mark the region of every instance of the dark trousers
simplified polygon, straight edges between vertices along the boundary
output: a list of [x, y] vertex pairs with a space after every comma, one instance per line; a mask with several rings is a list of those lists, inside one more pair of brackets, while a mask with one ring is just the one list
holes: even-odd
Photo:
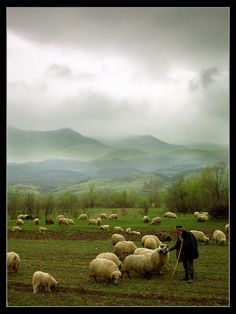
[[194, 272], [193, 260], [189, 259], [184, 259], [183, 261], [183, 265], [185, 272], [185, 279], [187, 279], [188, 280], [190, 276], [191, 280], [192, 278], [193, 280]]

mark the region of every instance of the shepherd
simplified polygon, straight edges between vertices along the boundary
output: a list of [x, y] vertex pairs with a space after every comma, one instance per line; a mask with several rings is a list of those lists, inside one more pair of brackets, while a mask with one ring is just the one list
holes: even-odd
[[181, 226], [176, 226], [177, 239], [175, 245], [168, 250], [171, 251], [176, 250], [177, 263], [178, 262], [183, 262], [183, 266], [185, 273], [183, 280], [187, 281], [187, 283], [192, 283], [192, 282], [194, 278], [194, 269], [193, 260], [198, 258], [199, 255], [198, 250], [198, 245], [195, 237], [191, 232], [186, 230]]

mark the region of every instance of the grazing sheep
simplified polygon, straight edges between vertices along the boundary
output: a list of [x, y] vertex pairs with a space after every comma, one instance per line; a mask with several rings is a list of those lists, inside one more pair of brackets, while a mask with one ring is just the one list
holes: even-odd
[[118, 218], [118, 215], [116, 214], [112, 214], [111, 215], [110, 214], [108, 218], [109, 220], [116, 219]]
[[19, 225], [23, 225], [24, 223], [23, 219], [20, 218], [16, 220], [16, 224]]
[[37, 226], [39, 223], [39, 218], [35, 218], [34, 221], [34, 222]]
[[113, 246], [117, 243], [121, 241], [125, 241], [125, 239], [123, 235], [119, 234], [116, 234], [116, 233], [112, 235], [111, 240]]
[[195, 211], [193, 215], [196, 217], [200, 214], [199, 213], [198, 211]]
[[100, 218], [94, 219], [96, 218], [91, 218], [88, 220], [88, 224], [91, 225], [96, 225], [100, 226], [101, 222], [101, 219]]
[[70, 225], [74, 225], [75, 223], [73, 219], [71, 219], [67, 218], [67, 222], [68, 221]]
[[45, 290], [50, 292], [51, 291], [51, 287], [54, 286], [58, 285], [58, 283], [55, 279], [51, 274], [40, 271], [36, 271], [33, 275], [32, 279], [33, 293], [35, 294], [39, 292], [40, 288], [45, 288]]
[[226, 224], [225, 227], [225, 231], [228, 235], [229, 231], [229, 224]]
[[170, 242], [172, 240], [171, 236], [167, 233], [163, 232], [159, 232], [155, 235], [159, 238], [160, 241], [165, 242]]
[[99, 227], [101, 228], [99, 229], [105, 230], [109, 230], [110, 226], [108, 225], [103, 225]]
[[77, 218], [80, 220], [88, 220], [88, 218], [87, 214], [82, 214]]
[[59, 220], [61, 218], [65, 218], [65, 216], [63, 215], [58, 215], [56, 219]]
[[7, 252], [7, 266], [8, 272], [13, 273], [17, 273], [21, 262], [20, 259], [19, 255], [17, 253], [13, 252]]
[[104, 252], [106, 253], [101, 253], [96, 256], [96, 258], [105, 258], [109, 260], [111, 260], [117, 265], [120, 270], [122, 269], [122, 263], [114, 253], [108, 252]]
[[39, 233], [45, 233], [48, 229], [44, 227], [39, 227]]
[[144, 216], [143, 219], [144, 224], [145, 223], [149, 223], [150, 220], [148, 216]]
[[130, 227], [126, 229], [125, 232], [129, 234], [133, 233], [132, 232], [132, 231]]
[[124, 232], [124, 229], [118, 226], [115, 226], [114, 228], [114, 232]]
[[[54, 224], [54, 222], [52, 218], [46, 218], [45, 220], [45, 224], [48, 224], [46, 225], [50, 224]], [[66, 218], [61, 218], [64, 219]], [[59, 217], [59, 219], [60, 219], [60, 218]]]
[[225, 244], [227, 240], [226, 239], [226, 235], [220, 230], [215, 230], [212, 237], [212, 243], [216, 243], [217, 245], [217, 243], [221, 244]]
[[155, 249], [157, 248], [157, 243], [155, 239], [150, 237], [148, 237], [144, 242], [144, 247], [150, 249], [154, 250]]
[[205, 237], [207, 236], [201, 231], [195, 230], [190, 230], [190, 232], [194, 234], [195, 237], [198, 242], [209, 243], [210, 241], [209, 237]]
[[151, 275], [151, 272], [157, 272], [159, 275], [161, 272], [163, 267], [167, 262], [169, 258], [168, 246], [164, 245], [161, 248], [161, 246], [157, 248], [150, 253], [148, 253], [136, 255], [133, 254], [126, 257], [123, 262], [123, 272], [127, 274], [130, 279], [130, 271], [133, 271], [146, 277]]
[[146, 235], [142, 237], [141, 241], [141, 245], [145, 246], [144, 245], [144, 243], [146, 239], [150, 237], [155, 239], [157, 243], [157, 247], [161, 245], [162, 244], [158, 237], [154, 235]]
[[100, 226], [101, 225], [102, 219], [101, 218], [97, 218], [97, 225]]
[[133, 254], [136, 255], [142, 255], [147, 253], [151, 253], [154, 251], [151, 249], [146, 248], [140, 247], [142, 248], [137, 248], [134, 252]]
[[69, 225], [69, 223], [67, 219], [65, 218], [59, 218], [58, 223], [59, 221], [59, 225]]
[[133, 254], [133, 253], [137, 247], [134, 243], [135, 242], [129, 241], [120, 241], [116, 243], [114, 247], [114, 253], [121, 259], [125, 255]]
[[161, 223], [161, 218], [159, 217], [154, 217], [151, 222], [151, 224], [157, 224]]
[[100, 216], [101, 219], [108, 219], [108, 215], [106, 213], [102, 213]]
[[204, 222], [208, 220], [208, 215], [202, 214], [199, 213], [197, 217], [197, 221], [200, 222]]
[[26, 219], [27, 215], [28, 214], [19, 214], [17, 217], [17, 219]]
[[13, 232], [23, 231], [21, 230], [23, 229], [18, 226], [14, 226], [12, 229]]
[[117, 284], [122, 275], [118, 267], [115, 262], [106, 258], [96, 258], [91, 261], [91, 262], [89, 266], [89, 278], [94, 278], [96, 282], [98, 280], [103, 280], [111, 282], [113, 282]]
[[175, 213], [171, 212], [166, 212], [164, 215], [165, 218], [177, 218], [177, 215]]
[[138, 231], [132, 231], [131, 233], [136, 235], [140, 235], [142, 233]]

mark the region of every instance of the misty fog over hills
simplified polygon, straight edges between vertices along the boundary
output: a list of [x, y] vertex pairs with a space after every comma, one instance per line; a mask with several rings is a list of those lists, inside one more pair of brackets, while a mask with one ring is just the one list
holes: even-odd
[[182, 175], [196, 171], [208, 165], [212, 165], [218, 161], [228, 161], [228, 147], [224, 147], [215, 145], [209, 145], [209, 151], [205, 145], [199, 145], [199, 149], [195, 146], [172, 145], [150, 135], [133, 136], [121, 139], [97, 139], [84, 136], [72, 129], [66, 128], [50, 131], [29, 131], [8, 127], [7, 132], [7, 179], [8, 185], [20, 184], [35, 185], [43, 191], [47, 191], [75, 184], [82, 184], [86, 181], [96, 177], [117, 179], [124, 178], [131, 180], [137, 180], [137, 176], [142, 176], [151, 173], [160, 177], [163, 184], [179, 175]]

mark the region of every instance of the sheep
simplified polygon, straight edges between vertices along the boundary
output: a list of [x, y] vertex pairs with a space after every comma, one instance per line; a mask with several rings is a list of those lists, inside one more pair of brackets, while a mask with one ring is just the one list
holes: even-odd
[[87, 214], [82, 214], [77, 218], [80, 220], [88, 220], [88, 218]]
[[108, 215], [106, 213], [102, 213], [100, 216], [101, 219], [108, 219]]
[[136, 235], [140, 235], [142, 233], [138, 231], [132, 231], [131, 233]]
[[228, 235], [229, 231], [229, 224], [226, 224], [225, 227], [225, 231]]
[[126, 229], [125, 232], [129, 234], [133, 233], [132, 232], [132, 231], [130, 227]]
[[96, 218], [91, 218], [88, 220], [88, 224], [90, 225], [93, 224], [91, 225], [96, 225], [100, 226], [101, 222], [101, 219], [100, 218], [94, 219]]
[[39, 233], [45, 233], [48, 229], [44, 227], [39, 227]]
[[196, 211], [192, 214], [196, 217], [200, 214], [198, 213], [200, 212]]
[[148, 216], [144, 216], [143, 219], [144, 224], [145, 223], [149, 223], [150, 220]]
[[[54, 224], [54, 222], [52, 218], [46, 218], [45, 220], [45, 224], [48, 224], [46, 225], [50, 224]], [[60, 219], [60, 218], [59, 217], [59, 219]]]
[[17, 219], [26, 219], [27, 214], [19, 214], [17, 217]]
[[106, 258], [96, 258], [91, 261], [91, 262], [89, 266], [89, 278], [94, 278], [97, 283], [97, 279], [107, 281], [116, 283], [117, 284], [120, 279], [122, 275], [118, 267], [115, 262]]
[[159, 238], [160, 241], [164, 242], [168, 242], [172, 240], [171, 236], [167, 233], [163, 232], [159, 232], [155, 235]]
[[132, 254], [137, 255], [142, 255], [147, 253], [151, 253], [154, 251], [152, 249], [144, 248], [143, 247], [135, 249], [134, 253]]
[[150, 249], [154, 250], [155, 249], [157, 248], [157, 243], [155, 239], [150, 237], [148, 237], [144, 242], [144, 247]]
[[67, 219], [65, 218], [59, 218], [58, 223], [59, 221], [59, 225], [69, 225], [69, 223]]
[[195, 237], [198, 242], [209, 243], [210, 241], [209, 237], [205, 237], [207, 236], [201, 231], [195, 230], [190, 230], [190, 232], [194, 234]]
[[120, 241], [116, 243], [114, 247], [114, 254], [115, 254], [121, 259], [125, 255], [133, 254], [133, 253], [137, 247], [132, 241]]
[[163, 245], [150, 252], [151, 253], [140, 254], [138, 255], [132, 254], [126, 257], [125, 258], [123, 262], [123, 272], [127, 274], [130, 279], [130, 271], [133, 271], [146, 277], [152, 273], [150, 272], [157, 272], [159, 275], [161, 272], [163, 267], [167, 262], [169, 258], [169, 254], [167, 245]]
[[164, 215], [164, 217], [169, 218], [177, 218], [177, 215], [175, 213], [171, 212], [166, 212]]
[[124, 232], [124, 229], [118, 226], [115, 226], [114, 228], [114, 232]]
[[16, 220], [16, 224], [19, 225], [23, 225], [24, 223], [23, 219], [20, 218]]
[[119, 234], [116, 234], [116, 233], [112, 235], [111, 240], [113, 246], [117, 243], [121, 241], [125, 241], [125, 239], [123, 235]]
[[142, 237], [141, 241], [141, 245], [145, 246], [144, 245], [144, 243], [146, 239], [150, 237], [155, 239], [157, 243], [157, 247], [161, 245], [162, 243], [157, 236], [153, 235], [146, 235]]
[[99, 227], [101, 228], [99, 229], [105, 230], [109, 230], [110, 226], [108, 225], [103, 225]]
[[51, 291], [51, 287], [58, 285], [58, 283], [55, 279], [50, 273], [46, 273], [41, 271], [36, 271], [33, 275], [32, 279], [33, 293], [35, 294], [39, 292], [40, 288], [45, 288], [45, 290], [50, 292]]
[[39, 218], [35, 218], [34, 220], [34, 224], [38, 225], [39, 223]]
[[161, 222], [161, 218], [159, 217], [154, 217], [151, 222], [151, 224], [159, 224]]
[[96, 258], [105, 258], [109, 260], [111, 260], [117, 265], [120, 270], [122, 269], [122, 263], [114, 253], [108, 252], [104, 252], [106, 253], [101, 253], [96, 256]]
[[18, 226], [13, 226], [12, 231], [14, 232], [23, 231], [21, 230], [23, 229]]
[[7, 266], [8, 272], [13, 273], [17, 273], [21, 262], [20, 258], [18, 254], [14, 252], [7, 252]]
[[108, 218], [110, 220], [119, 218], [118, 217], [118, 215], [116, 214], [110, 214]]
[[75, 223], [73, 219], [71, 219], [67, 218], [67, 222], [68, 221], [70, 225], [74, 225]]
[[225, 244], [226, 242], [226, 235], [220, 230], [215, 230], [212, 237], [212, 243], [216, 243], [217, 245], [217, 243], [221, 244]]
[[204, 222], [208, 220], [208, 215], [204, 214], [202, 214], [198, 213], [200, 214], [197, 216], [197, 221], [200, 222]]
[[58, 215], [56, 219], [59, 220], [61, 218], [65, 218], [65, 216], [63, 215]]

